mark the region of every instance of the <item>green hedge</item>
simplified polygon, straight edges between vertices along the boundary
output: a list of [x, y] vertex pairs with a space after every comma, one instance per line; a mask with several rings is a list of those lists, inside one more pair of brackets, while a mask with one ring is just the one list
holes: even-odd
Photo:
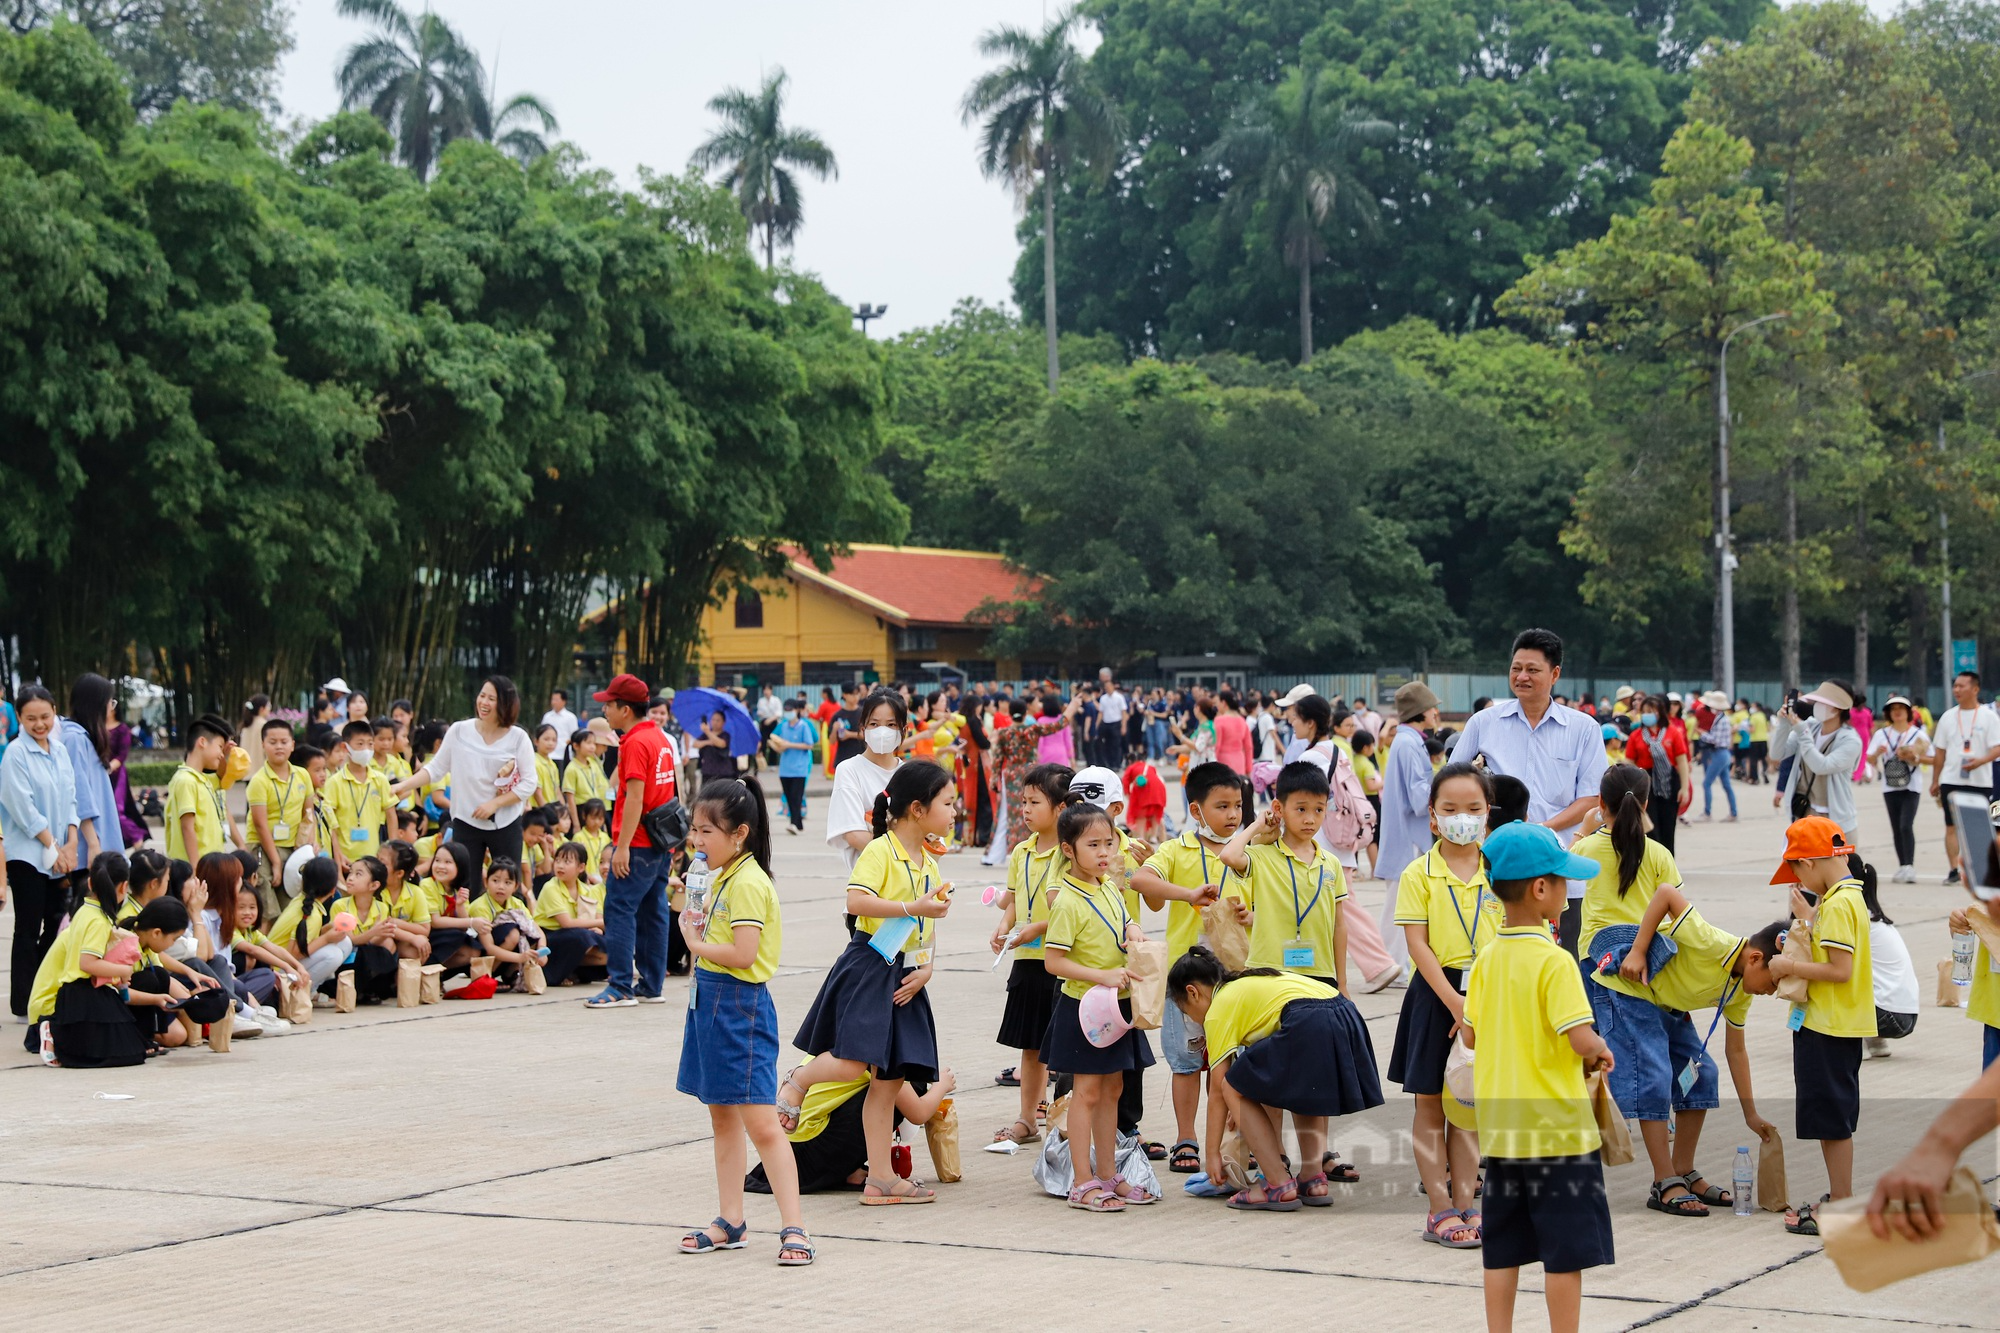
[[128, 761], [129, 781], [134, 788], [153, 787], [165, 787], [179, 766], [179, 760], [148, 760], [141, 761]]

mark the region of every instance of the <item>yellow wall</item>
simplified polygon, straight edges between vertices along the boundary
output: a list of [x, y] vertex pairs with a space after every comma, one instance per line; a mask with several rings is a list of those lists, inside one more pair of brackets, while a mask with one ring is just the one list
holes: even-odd
[[763, 627], [758, 629], [736, 629], [734, 592], [718, 607], [708, 609], [702, 621], [703, 641], [698, 650], [701, 680], [713, 682], [716, 663], [783, 662], [787, 685], [800, 682], [803, 662], [870, 661], [881, 680], [894, 678], [893, 629], [866, 608], [809, 583], [787, 580], [777, 585], [758, 585], [763, 601]]

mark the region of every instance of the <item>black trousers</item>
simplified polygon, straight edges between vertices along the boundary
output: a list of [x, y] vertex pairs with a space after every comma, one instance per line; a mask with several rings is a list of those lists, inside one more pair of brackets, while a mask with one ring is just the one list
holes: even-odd
[[806, 793], [807, 776], [792, 777], [780, 776], [780, 782], [787, 814], [793, 827], [803, 829]]
[[15, 915], [10, 958], [10, 1008], [15, 1017], [26, 1017], [35, 975], [42, 960], [55, 941], [61, 921], [69, 909], [69, 891], [67, 878], [46, 876], [31, 863], [10, 859], [7, 863], [8, 885]]
[[1664, 796], [1656, 794], [1648, 800], [1647, 812], [1655, 827], [1649, 836], [1662, 845], [1671, 853], [1675, 850], [1675, 833], [1679, 808], [1677, 794]]
[[603, 935], [597, 931], [584, 928], [553, 928], [545, 931], [545, 941], [551, 953], [544, 965], [545, 982], [550, 986], [560, 985], [575, 973], [590, 949], [603, 949]]
[[1886, 790], [1883, 796], [1892, 830], [1893, 842], [1899, 867], [1913, 866], [1916, 852], [1914, 823], [1921, 801], [1920, 794], [1915, 790]]
[[[472, 857], [472, 872], [471, 895], [476, 896], [483, 892], [483, 875], [487, 855], [507, 858], [519, 864], [523, 850], [522, 827], [519, 819], [503, 827], [490, 830], [479, 828], [454, 817], [449, 826], [449, 840], [466, 848]], [[517, 871], [517, 883], [522, 881]]]

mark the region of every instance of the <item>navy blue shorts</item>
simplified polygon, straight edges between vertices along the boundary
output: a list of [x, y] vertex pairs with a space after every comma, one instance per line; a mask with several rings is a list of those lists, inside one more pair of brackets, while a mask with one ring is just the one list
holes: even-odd
[[1598, 1152], [1576, 1157], [1515, 1159], [1487, 1157], [1483, 1162], [1482, 1262], [1485, 1269], [1511, 1269], [1538, 1262], [1550, 1273], [1567, 1273], [1615, 1263], [1611, 1221]]
[[695, 1002], [687, 1010], [676, 1089], [708, 1105], [774, 1105], [777, 1091], [776, 1064], [780, 1052], [776, 1013], [766, 985], [699, 968], [690, 977]]
[[1802, 1140], [1840, 1140], [1852, 1138], [1857, 1127], [1860, 1105], [1859, 1070], [1864, 1048], [1864, 1038], [1829, 1036], [1803, 1027], [1793, 1032], [1793, 1062], [1796, 1104], [1795, 1135]]

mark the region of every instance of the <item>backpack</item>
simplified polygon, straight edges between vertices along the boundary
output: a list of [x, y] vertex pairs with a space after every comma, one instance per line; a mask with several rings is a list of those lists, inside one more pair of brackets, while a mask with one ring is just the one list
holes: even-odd
[[1372, 844], [1375, 837], [1375, 813], [1345, 752], [1333, 745], [1329, 773], [1331, 794], [1322, 830], [1328, 842], [1336, 851], [1353, 853]]

